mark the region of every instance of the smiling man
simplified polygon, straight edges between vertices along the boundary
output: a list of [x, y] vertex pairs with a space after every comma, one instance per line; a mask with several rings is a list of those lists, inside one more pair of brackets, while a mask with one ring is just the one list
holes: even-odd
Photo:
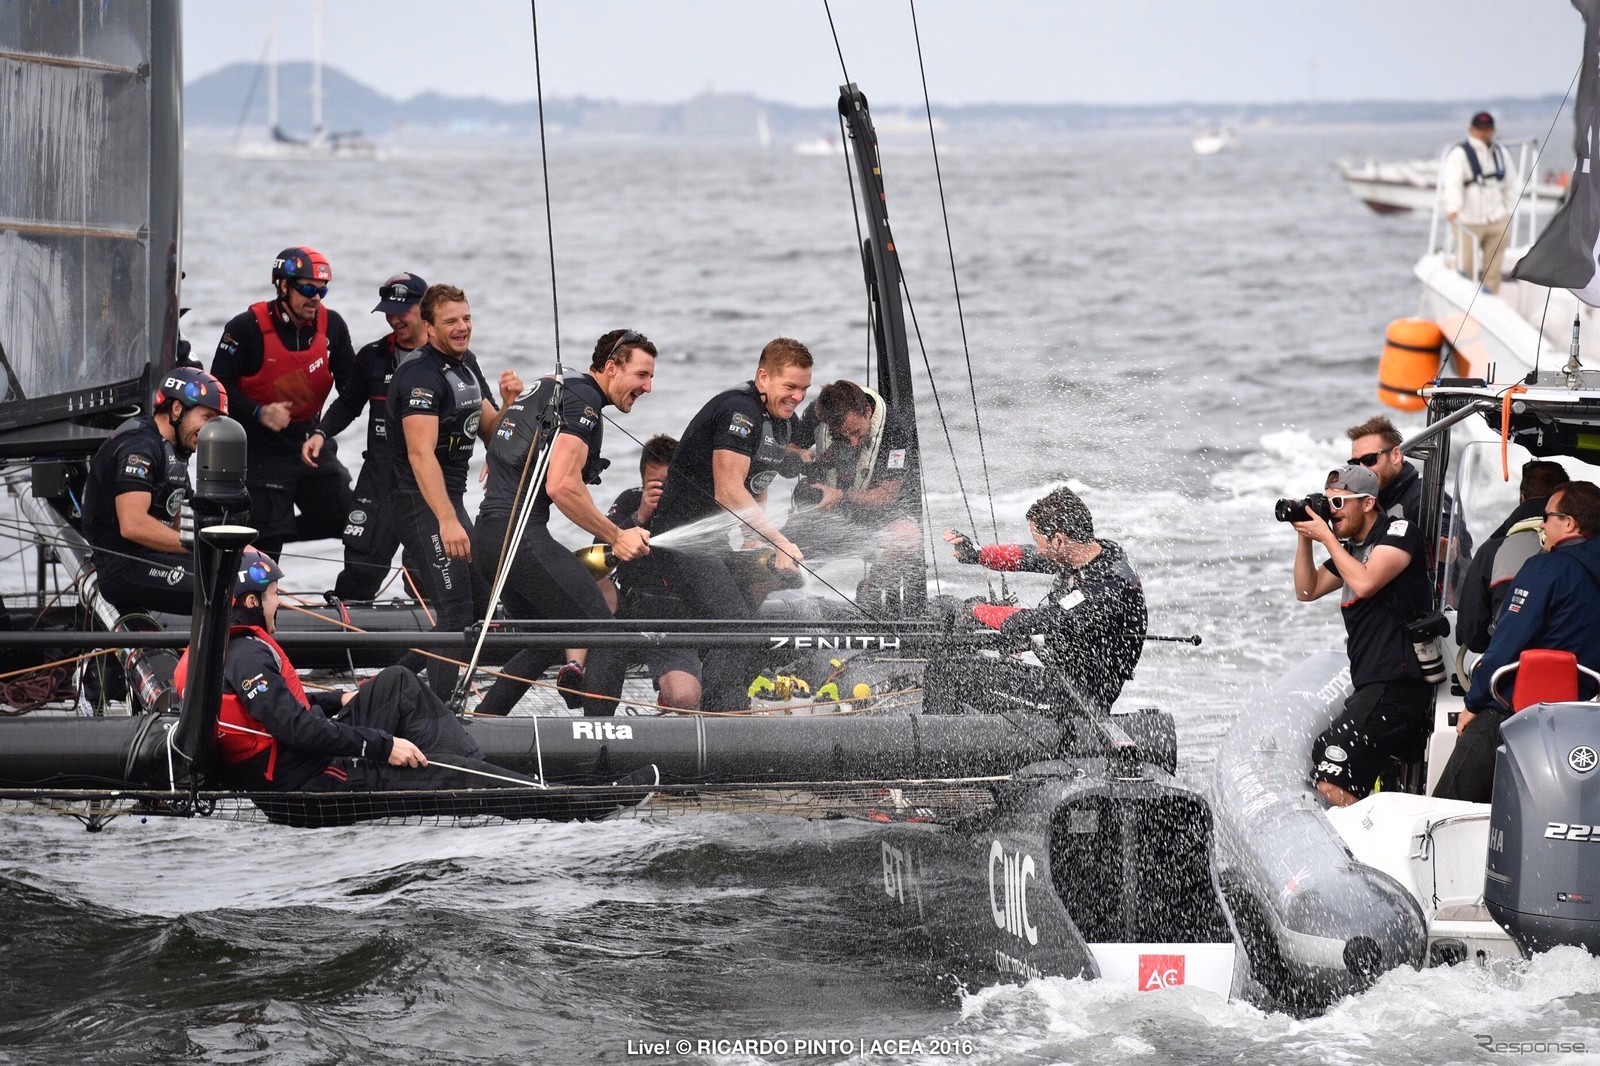
[[[570, 550], [555, 540], [548, 528], [552, 505], [574, 524], [610, 546], [619, 562], [629, 562], [649, 554], [649, 533], [639, 527], [623, 529], [596, 506], [589, 490], [609, 463], [601, 458], [605, 407], [629, 414], [638, 399], [653, 389], [657, 347], [640, 332], [618, 329], [599, 337], [587, 372], [543, 378], [534, 389], [509, 403], [487, 448], [488, 480], [474, 535], [474, 557], [481, 575], [491, 582], [500, 570], [507, 572], [503, 594], [507, 607], [516, 618], [605, 619], [612, 615], [592, 575]], [[559, 650], [528, 647], [511, 658], [503, 669], [508, 676], [497, 682], [477, 708], [479, 713], [507, 715], [529, 685], [513, 678], [533, 678], [561, 660]], [[545, 481], [532, 492], [529, 455], [547, 412], [554, 413], [555, 429]], [[570, 708], [579, 707], [584, 683], [584, 651], [575, 649], [556, 679]], [[515, 556], [508, 559], [509, 531], [522, 509], [532, 508]]]
[[[788, 452], [792, 418], [811, 385], [813, 358], [804, 344], [791, 338], [776, 338], [763, 348], [754, 379], [718, 394], [703, 406], [680, 437], [650, 529], [656, 537], [702, 519], [721, 515], [738, 516], [747, 546], [776, 548], [775, 564], [780, 571], [793, 572], [805, 556], [767, 517], [764, 507], [767, 491]], [[667, 598], [688, 618], [733, 619], [753, 617], [758, 604], [751, 590], [741, 588], [730, 572], [727, 551], [714, 544], [695, 544], [670, 553], [646, 580], [659, 582]], [[746, 649], [714, 648], [705, 659], [702, 710], [726, 711], [748, 706], [747, 688], [754, 674], [754, 659]]]
[[213, 359], [212, 370], [233, 401], [233, 415], [245, 426], [249, 451], [246, 482], [251, 498], [251, 524], [260, 532], [255, 544], [275, 557], [286, 541], [339, 537], [353, 500], [348, 472], [330, 441], [309, 466], [301, 457], [302, 446], [314, 430], [333, 385], [347, 376], [355, 359], [348, 329], [342, 317], [322, 304], [333, 278], [330, 262], [316, 249], [301, 246], [284, 249], [275, 259], [271, 270], [276, 299], [257, 303], [228, 322]]
[[[459, 632], [473, 620], [475, 607], [487, 607], [487, 591], [471, 564], [471, 523], [463, 503], [475, 439], [489, 440], [501, 415], [470, 346], [473, 316], [464, 291], [452, 285], [432, 285], [424, 292], [419, 309], [427, 330], [427, 341], [402, 361], [390, 380], [386, 406], [388, 427], [399, 427], [393, 452], [395, 480], [394, 515], [403, 549], [420, 563], [419, 581], [423, 598], [434, 613], [436, 632]], [[449, 699], [459, 673], [456, 665], [412, 652], [400, 661], [416, 670], [426, 663], [432, 689], [439, 697]], [[504, 370], [497, 385], [506, 404], [522, 392], [522, 381], [512, 370]]]
[[[1433, 685], [1426, 680], [1404, 623], [1431, 608], [1430, 584], [1420, 531], [1414, 521], [1381, 511], [1378, 503], [1379, 479], [1366, 465], [1346, 464], [1330, 473], [1326, 490], [1332, 516], [1331, 524], [1314, 515], [1292, 526], [1299, 536], [1293, 569], [1296, 598], [1306, 603], [1343, 588], [1342, 608], [1353, 692], [1339, 717], [1319, 737], [1312, 748], [1313, 774], [1318, 792], [1333, 806], [1348, 806], [1369, 794], [1380, 777], [1392, 788], [1404, 763], [1420, 758], [1431, 724]], [[1322, 544], [1330, 558], [1319, 568], [1313, 559], [1311, 544]]]

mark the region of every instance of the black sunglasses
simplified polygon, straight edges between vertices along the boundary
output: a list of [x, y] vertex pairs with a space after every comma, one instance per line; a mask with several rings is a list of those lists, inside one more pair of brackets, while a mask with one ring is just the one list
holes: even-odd
[[1570, 519], [1572, 516], [1566, 512], [1554, 511], [1546, 511], [1542, 513], [1541, 520], [1546, 521], [1553, 517], [1565, 517]]
[[1370, 468], [1374, 467], [1381, 457], [1394, 449], [1390, 448], [1385, 448], [1378, 451], [1359, 456], [1353, 456], [1349, 459], [1349, 463], [1359, 465]]
[[645, 339], [643, 335], [631, 330], [626, 330], [617, 340], [607, 357], [607, 361], [614, 359], [617, 353], [625, 346], [639, 343]]
[[293, 285], [294, 291], [307, 298], [324, 298], [328, 291], [328, 285], [319, 286], [308, 282], [301, 282]]

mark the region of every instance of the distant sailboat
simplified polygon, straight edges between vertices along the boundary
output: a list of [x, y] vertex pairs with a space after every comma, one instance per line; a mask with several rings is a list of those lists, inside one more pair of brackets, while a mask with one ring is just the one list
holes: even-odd
[[377, 146], [359, 131], [328, 131], [325, 126], [323, 112], [323, 30], [324, 0], [317, 0], [313, 10], [314, 50], [311, 75], [312, 131], [308, 138], [296, 137], [283, 129], [279, 109], [278, 26], [274, 16], [268, 52], [268, 127], [270, 139], [264, 142], [244, 142], [235, 148], [236, 155], [251, 158], [300, 158], [304, 157], [362, 159], [378, 158]]
[[772, 136], [765, 111], [757, 110], [757, 138], [759, 146], [763, 149], [769, 149], [772, 144]]
[[1237, 147], [1238, 142], [1231, 127], [1223, 127], [1219, 129], [1212, 129], [1196, 134], [1192, 141], [1192, 147], [1195, 153], [1202, 156], [1211, 156]]

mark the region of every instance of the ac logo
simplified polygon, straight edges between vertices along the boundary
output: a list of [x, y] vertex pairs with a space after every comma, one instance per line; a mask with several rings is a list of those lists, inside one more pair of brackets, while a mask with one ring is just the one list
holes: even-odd
[[1036, 865], [1032, 856], [1022, 853], [1007, 853], [999, 841], [995, 840], [991, 845], [988, 862], [989, 901], [995, 926], [1035, 946], [1038, 942], [1038, 929], [1032, 922], [1028, 910], [1027, 882], [1031, 879], [1037, 880]]
[[1151, 955], [1141, 954], [1139, 958], [1138, 977], [1140, 992], [1185, 985], [1185, 955]]

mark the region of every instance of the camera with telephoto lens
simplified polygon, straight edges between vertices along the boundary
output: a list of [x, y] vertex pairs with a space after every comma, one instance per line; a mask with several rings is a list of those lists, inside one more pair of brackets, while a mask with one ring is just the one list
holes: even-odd
[[1430, 610], [1406, 619], [1403, 626], [1421, 671], [1423, 680], [1435, 684], [1443, 681], [1448, 675], [1440, 639], [1450, 633], [1451, 625], [1448, 617], [1438, 610]]
[[1332, 518], [1332, 508], [1325, 493], [1313, 493], [1301, 500], [1289, 499], [1278, 499], [1275, 504], [1275, 517], [1278, 522], [1296, 522], [1309, 521], [1313, 513], [1331, 524]]

